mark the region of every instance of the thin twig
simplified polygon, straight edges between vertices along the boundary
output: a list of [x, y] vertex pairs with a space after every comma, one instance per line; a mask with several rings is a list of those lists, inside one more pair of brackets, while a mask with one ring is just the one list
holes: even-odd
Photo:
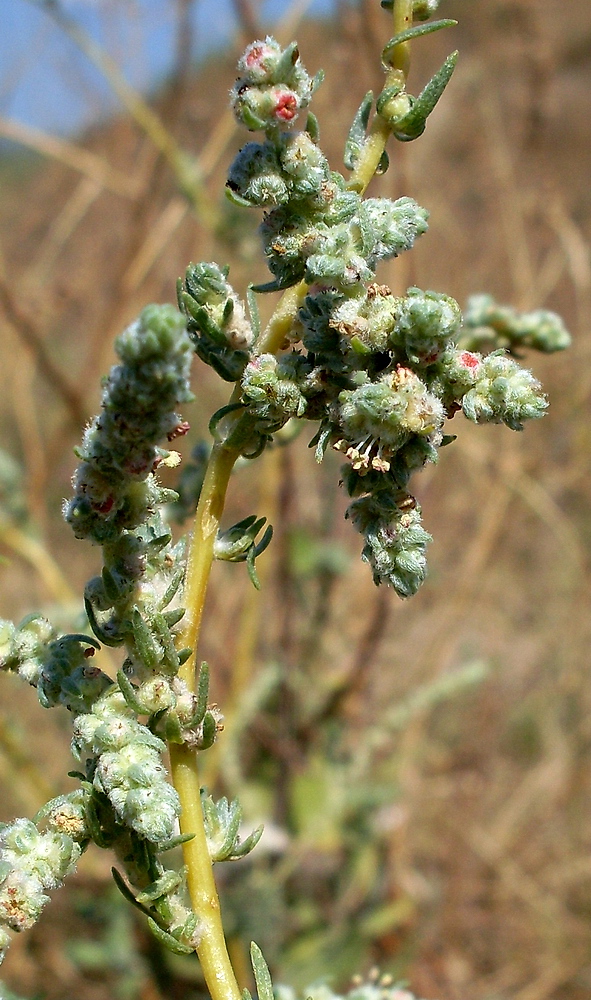
[[78, 428], [86, 422], [88, 415], [82, 398], [75, 388], [68, 382], [61, 371], [49, 356], [44, 341], [32, 320], [22, 310], [16, 303], [8, 285], [0, 276], [0, 304], [4, 311], [6, 318], [27, 348], [31, 351], [36, 359], [39, 369], [47, 381], [54, 389], [67, 408], [71, 421]]
[[124, 198], [135, 199], [138, 193], [137, 180], [113, 168], [101, 157], [66, 140], [59, 139], [31, 126], [0, 116], [0, 136], [27, 147], [42, 155], [56, 160], [82, 174], [106, 189]]

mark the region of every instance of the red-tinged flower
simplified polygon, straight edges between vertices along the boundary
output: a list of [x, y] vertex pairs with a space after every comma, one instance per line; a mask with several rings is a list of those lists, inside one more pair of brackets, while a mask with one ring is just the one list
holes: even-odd
[[474, 369], [478, 367], [481, 362], [481, 358], [477, 355], [469, 351], [465, 351], [460, 354], [459, 361], [461, 365], [467, 368]]
[[267, 44], [260, 42], [255, 42], [245, 51], [244, 62], [245, 66], [249, 69], [256, 69], [267, 70], [269, 61], [276, 57], [276, 52]]
[[285, 122], [291, 122], [297, 115], [299, 104], [297, 95], [291, 91], [280, 91], [276, 94], [274, 110], [274, 116], [278, 119]]
[[238, 64], [239, 71], [245, 74], [251, 82], [262, 83], [266, 81], [271, 82], [273, 72], [281, 56], [281, 47], [275, 42], [268, 39], [264, 41], [256, 41], [248, 46]]

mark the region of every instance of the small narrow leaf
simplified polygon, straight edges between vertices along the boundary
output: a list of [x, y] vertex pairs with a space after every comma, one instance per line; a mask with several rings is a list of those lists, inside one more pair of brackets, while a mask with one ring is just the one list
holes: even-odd
[[207, 704], [209, 692], [209, 667], [206, 661], [201, 662], [197, 687], [197, 700], [194, 718], [191, 721], [191, 727], [199, 725], [203, 721], [207, 708]]
[[274, 1000], [272, 981], [268, 967], [261, 950], [255, 942], [251, 942], [250, 951], [251, 960], [258, 996], [258, 1000]]
[[319, 139], [320, 130], [317, 117], [311, 112], [309, 112], [307, 117], [305, 130], [310, 136], [313, 141], [317, 143]]
[[254, 546], [251, 546], [247, 553], [246, 560], [247, 571], [250, 579], [255, 589], [259, 591], [261, 590], [261, 586], [256, 569], [255, 563], [256, 551]]
[[394, 134], [399, 141], [411, 141], [419, 137], [425, 129], [426, 121], [438, 102], [454, 70], [458, 56], [457, 50], [448, 56], [441, 68], [431, 79], [417, 98], [408, 114], [396, 122]]
[[457, 25], [457, 21], [453, 19], [442, 19], [440, 20], [410, 27], [392, 37], [387, 43], [382, 52], [382, 60], [386, 65], [390, 65], [392, 54], [395, 48], [402, 43], [407, 42], [415, 38], [449, 27]]
[[259, 337], [261, 329], [260, 318], [256, 296], [253, 289], [253, 285], [249, 283], [246, 293], [250, 321], [254, 337], [255, 344]]
[[116, 868], [112, 867], [111, 872], [114, 881], [117, 887], [126, 900], [148, 917], [150, 916], [149, 910], [139, 902], [138, 902], [120, 873]]
[[364, 97], [353, 119], [348, 135], [345, 146], [344, 155], [344, 163], [347, 169], [353, 170], [357, 161], [366, 138], [366, 134], [369, 117], [373, 101], [373, 91], [368, 91]]
[[117, 682], [128, 706], [138, 715], [145, 714], [145, 710], [137, 699], [137, 692], [135, 688], [122, 670], [119, 670], [117, 674]]
[[179, 955], [187, 955], [193, 953], [195, 949], [192, 947], [184, 944], [178, 940], [171, 934], [162, 929], [150, 916], [148, 919], [148, 927], [157, 940], [172, 952]]
[[158, 854], [167, 852], [177, 847], [194, 839], [195, 835], [196, 834], [189, 833], [185, 834], [180, 834], [171, 838], [170, 840], [159, 843], [157, 847]]
[[236, 860], [240, 859], [248, 855], [257, 845], [264, 831], [264, 826], [260, 825], [243, 841], [237, 844], [232, 852], [231, 859]]

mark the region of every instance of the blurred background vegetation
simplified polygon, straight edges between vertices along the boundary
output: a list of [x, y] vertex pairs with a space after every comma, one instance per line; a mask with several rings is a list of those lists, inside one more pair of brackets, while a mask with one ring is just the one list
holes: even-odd
[[[429, 581], [410, 603], [373, 586], [337, 489], [339, 457], [314, 465], [305, 436], [237, 473], [227, 523], [256, 511], [275, 524], [275, 540], [260, 561], [261, 595], [252, 589], [242, 568], [219, 565], [213, 575], [202, 654], [211, 664], [215, 698], [226, 713], [226, 732], [204, 761], [206, 783], [216, 794], [239, 795], [250, 827], [264, 819], [267, 831], [254, 856], [218, 870], [231, 949], [240, 971], [252, 937], [261, 945], [277, 979], [301, 987], [329, 971], [335, 989], [374, 966], [409, 980], [418, 995], [441, 1000], [588, 1000], [591, 991], [591, 688], [589, 683], [591, 495], [591, 267], [588, 242], [591, 217], [591, 6], [583, 0], [448, 0], [441, 14], [459, 17], [459, 28], [414, 43], [411, 89], [416, 92], [452, 47], [462, 54], [452, 82], [420, 142], [393, 148], [391, 170], [373, 186], [373, 194], [412, 196], [431, 211], [430, 233], [379, 275], [399, 294], [412, 284], [450, 293], [462, 304], [470, 293], [485, 291], [518, 308], [548, 307], [562, 313], [575, 339], [566, 355], [530, 359], [551, 398], [549, 416], [520, 435], [498, 427], [452, 426], [459, 439], [415, 484], [432, 535]], [[23, 130], [3, 118], [0, 133], [13, 140], [0, 156], [0, 614], [16, 618], [38, 609], [70, 629], [80, 613], [80, 588], [97, 567], [96, 554], [75, 541], [60, 517], [82, 424], [97, 410], [101, 376], [112, 363], [112, 339], [147, 301], [174, 301], [174, 281], [191, 259], [229, 263], [235, 287], [266, 278], [256, 235], [257, 213], [231, 209], [223, 197], [226, 166], [245, 136], [237, 134], [225, 104], [243, 42], [269, 29], [255, 0], [234, 0], [239, 27], [232, 49], [193, 66], [190, 31], [192, 0], [165, 0], [177, 29], [176, 67], [149, 102], [167, 131], [162, 134], [130, 90], [121, 111], [67, 140]], [[0, 995], [55, 1000], [193, 1000], [204, 995], [197, 962], [163, 954], [114, 889], [107, 858], [92, 850], [31, 933], [16, 940], [7, 959]], [[315, 100], [323, 146], [338, 170], [351, 117], [367, 88], [380, 89], [379, 56], [389, 25], [376, 0], [336, 4], [332, 21], [307, 21], [304, 3], [286, 2], [277, 33], [283, 42], [297, 36], [305, 65], [328, 75]], [[2, 676], [0, 707], [0, 820], [34, 812], [49, 795], [69, 789], [69, 721], [63, 714], [42, 712], [33, 693]], [[193, 427], [182, 448], [187, 459], [228, 391], [196, 362], [197, 400], [184, 414]]]

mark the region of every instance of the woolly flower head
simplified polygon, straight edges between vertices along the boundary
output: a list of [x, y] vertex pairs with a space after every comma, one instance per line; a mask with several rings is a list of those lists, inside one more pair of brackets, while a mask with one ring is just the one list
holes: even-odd
[[295, 357], [296, 367], [290, 356], [279, 360], [273, 354], [263, 354], [253, 360], [246, 366], [242, 382], [243, 399], [248, 404], [251, 411], [258, 414], [263, 424], [267, 422], [273, 429], [284, 425], [290, 417], [302, 417], [306, 408], [306, 400], [301, 391], [296, 378], [297, 354]]
[[342, 347], [346, 350], [352, 348], [360, 353], [372, 351], [384, 351], [388, 348], [390, 337], [395, 324], [399, 300], [393, 296], [388, 286], [371, 283], [363, 294], [344, 298], [331, 313], [328, 326], [340, 334]]

